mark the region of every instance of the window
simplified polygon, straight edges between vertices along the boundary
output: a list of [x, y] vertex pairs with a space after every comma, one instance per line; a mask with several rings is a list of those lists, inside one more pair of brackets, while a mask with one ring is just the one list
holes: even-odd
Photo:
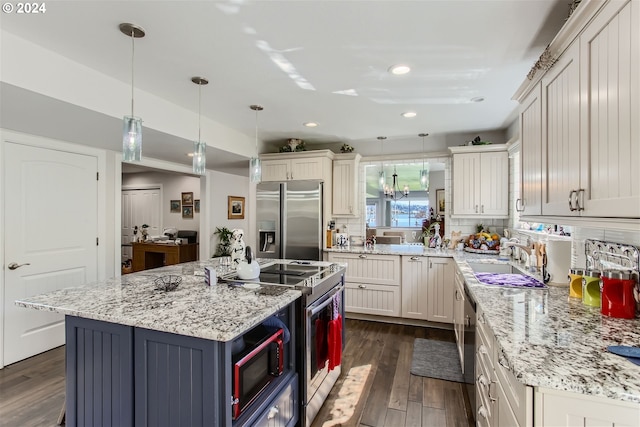
[[368, 227], [420, 228], [424, 219], [429, 219], [430, 207], [435, 204], [435, 188], [444, 188], [444, 163], [431, 163], [425, 164], [425, 169], [428, 168], [430, 180], [429, 191], [421, 190], [420, 174], [423, 169], [423, 161], [400, 161], [392, 163], [385, 163], [384, 168], [387, 185], [391, 186], [393, 182], [392, 174], [397, 173], [397, 183], [401, 192], [405, 184], [409, 186], [410, 192], [408, 196], [398, 200], [394, 200], [386, 196], [379, 188], [379, 175], [381, 164], [373, 162], [365, 166], [366, 220]]

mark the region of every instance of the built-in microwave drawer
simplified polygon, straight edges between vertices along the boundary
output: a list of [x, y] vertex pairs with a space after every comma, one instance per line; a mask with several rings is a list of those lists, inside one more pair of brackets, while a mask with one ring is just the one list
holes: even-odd
[[295, 374], [281, 391], [264, 410], [255, 421], [250, 425], [260, 427], [293, 427], [297, 422], [299, 417], [297, 403], [298, 388], [297, 385], [298, 378]]

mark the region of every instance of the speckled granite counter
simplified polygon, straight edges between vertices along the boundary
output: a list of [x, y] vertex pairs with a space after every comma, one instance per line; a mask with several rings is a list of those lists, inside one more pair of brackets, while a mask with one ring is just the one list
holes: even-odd
[[[229, 341], [291, 303], [302, 295], [301, 291], [275, 286], [264, 286], [258, 291], [218, 284], [208, 288], [204, 283], [204, 267], [218, 265], [216, 260], [207, 260], [176, 265], [134, 273], [100, 283], [65, 289], [16, 301], [18, 306], [126, 325], [219, 341]], [[155, 278], [166, 274], [182, 275], [182, 282], [176, 291], [169, 292], [156, 291], [153, 282]]]
[[580, 300], [568, 297], [568, 287], [550, 287], [546, 289], [524, 289], [504, 288], [484, 285], [477, 280], [468, 262], [494, 263], [518, 265], [507, 261], [500, 261], [496, 255], [485, 255], [454, 251], [440, 251], [417, 245], [376, 245], [373, 251], [360, 247], [326, 249], [327, 252], [343, 252], [400, 255], [453, 257], [464, 276], [467, 288], [483, 312], [488, 323], [496, 338], [501, 354], [515, 377], [524, 384], [631, 402], [640, 403], [640, 367], [619, 356], [610, 353], [605, 349], [610, 345], [626, 345], [640, 347], [640, 319], [629, 320], [611, 318], [601, 315], [599, 309], [583, 305]]
[[443, 250], [427, 248], [420, 244], [376, 244], [373, 248], [369, 249], [364, 246], [353, 246], [342, 248], [336, 247], [324, 249], [325, 252], [342, 253], [372, 254], [383, 255], [401, 255], [424, 256], [432, 256], [453, 257], [455, 251], [449, 250]]
[[[568, 287], [550, 287], [546, 290], [534, 289], [506, 289], [483, 285], [476, 279], [468, 262], [469, 256], [457, 253], [454, 257], [465, 278], [467, 287], [485, 314], [487, 322], [494, 334], [502, 355], [516, 378], [524, 384], [631, 402], [640, 403], [640, 367], [619, 356], [610, 353], [605, 349], [610, 345], [640, 346], [640, 320], [615, 319], [601, 315], [599, 309], [583, 305], [579, 299], [568, 298]], [[475, 256], [474, 262], [500, 263], [496, 257], [486, 257], [482, 260]]]

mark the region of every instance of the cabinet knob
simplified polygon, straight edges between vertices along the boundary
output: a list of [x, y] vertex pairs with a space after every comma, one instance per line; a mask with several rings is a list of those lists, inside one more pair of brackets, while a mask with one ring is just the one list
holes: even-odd
[[361, 289], [366, 289], [366, 285], [361, 284], [357, 286], [360, 288]]
[[484, 206], [482, 203], [481, 208], [481, 213], [484, 213]]
[[478, 213], [478, 206], [476, 203], [475, 208], [475, 213]]
[[367, 258], [367, 256], [362, 254], [358, 256], [360, 257], [358, 258], [365, 259]]
[[411, 259], [409, 260], [413, 261], [417, 261], [421, 258], [417, 256], [413, 256], [409, 258]]

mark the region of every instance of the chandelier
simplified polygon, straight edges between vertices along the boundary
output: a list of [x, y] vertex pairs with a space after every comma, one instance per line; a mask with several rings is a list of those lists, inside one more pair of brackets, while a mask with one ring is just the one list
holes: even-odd
[[140, 162], [142, 149], [142, 119], [134, 115], [134, 70], [135, 38], [141, 38], [145, 36], [145, 30], [136, 25], [128, 23], [123, 23], [119, 25], [120, 31], [127, 36], [131, 37], [132, 43], [131, 70], [131, 115], [123, 117], [123, 156], [122, 160], [126, 162]]
[[384, 193], [387, 199], [391, 200], [396, 201], [409, 196], [410, 191], [408, 185], [405, 184], [401, 191], [398, 182], [398, 178], [396, 166], [394, 166], [394, 172], [392, 176], [392, 185], [390, 186], [385, 184], [384, 189]]

